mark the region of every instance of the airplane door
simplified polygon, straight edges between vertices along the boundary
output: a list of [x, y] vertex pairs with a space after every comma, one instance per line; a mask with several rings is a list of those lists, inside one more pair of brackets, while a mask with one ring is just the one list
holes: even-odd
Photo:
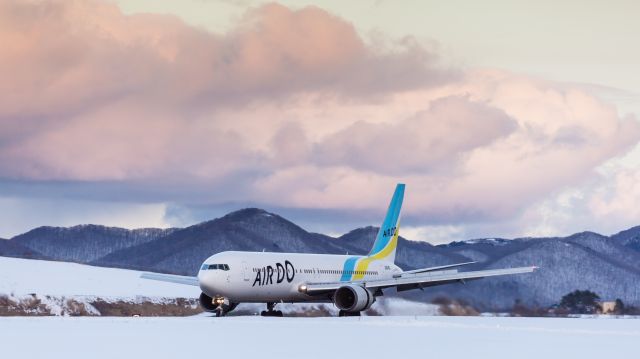
[[242, 263], [243, 271], [244, 281], [249, 281], [250, 279], [249, 269], [247, 264], [248, 263], [243, 261]]

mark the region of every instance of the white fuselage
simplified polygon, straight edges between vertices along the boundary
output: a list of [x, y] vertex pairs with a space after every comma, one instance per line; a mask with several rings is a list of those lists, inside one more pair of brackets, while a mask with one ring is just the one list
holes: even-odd
[[198, 274], [198, 279], [201, 290], [210, 297], [226, 297], [232, 302], [288, 302], [321, 301], [329, 300], [329, 298], [313, 297], [299, 291], [300, 286], [309, 283], [318, 283], [344, 281], [363, 281], [389, 278], [403, 271], [391, 262], [379, 260], [371, 261], [366, 268], [353, 268], [344, 264], [350, 259], [363, 258], [359, 256], [291, 253], [249, 252], [230, 251], [216, 254], [208, 258], [203, 264]]

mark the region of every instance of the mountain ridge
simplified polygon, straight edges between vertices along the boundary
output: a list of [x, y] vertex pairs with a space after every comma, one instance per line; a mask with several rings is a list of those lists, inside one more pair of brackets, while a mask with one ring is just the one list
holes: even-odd
[[[463, 299], [481, 308], [507, 308], [517, 300], [534, 305], [547, 305], [557, 302], [561, 296], [575, 289], [592, 289], [606, 299], [620, 298], [632, 304], [640, 304], [640, 252], [640, 225], [609, 236], [587, 231], [564, 237], [526, 238], [484, 238], [436, 245], [399, 238], [396, 263], [404, 269], [411, 269], [470, 261], [480, 262], [463, 268], [465, 270], [537, 265], [541, 270], [530, 275], [489, 278], [464, 285], [455, 284], [398, 294], [404, 297], [422, 300], [431, 300], [441, 295]], [[366, 255], [372, 246], [378, 229], [371, 226], [355, 229], [336, 238], [308, 231], [279, 215], [256, 208], [247, 208], [228, 213], [224, 216], [185, 227], [164, 229], [150, 228], [133, 230], [95, 225], [82, 225], [70, 227], [39, 227], [7, 240], [0, 241], [0, 255], [81, 262], [94, 265], [154, 271], [187, 275], [194, 275], [204, 259], [218, 251], [232, 250], [343, 254]]]

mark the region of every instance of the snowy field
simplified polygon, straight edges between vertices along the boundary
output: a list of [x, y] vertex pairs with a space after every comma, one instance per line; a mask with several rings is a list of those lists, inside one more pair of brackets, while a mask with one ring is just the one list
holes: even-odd
[[559, 319], [537, 318], [461, 317], [395, 317], [307, 318], [215, 317], [198, 316], [187, 318], [104, 318], [26, 317], [0, 318], [0, 356], [10, 358], [153, 358], [397, 358], [404, 356], [415, 358], [530, 358], [541, 359], [564, 358], [637, 358], [637, 345], [640, 340], [640, 321], [633, 319]]
[[[0, 357], [13, 358], [186, 358], [192, 357], [255, 358], [395, 358], [409, 355], [416, 358], [531, 358], [542, 359], [565, 358], [632, 358], [637, 356], [637, 345], [640, 341], [640, 319], [583, 318], [577, 319], [425, 316], [437, 314], [437, 307], [429, 304], [386, 299], [374, 304], [385, 317], [264, 318], [252, 316], [217, 318], [206, 315], [182, 318], [78, 317], [0, 317]], [[123, 297], [147, 296], [152, 297], [197, 297], [199, 288], [139, 279], [138, 271], [93, 267], [84, 265], [0, 257], [0, 294], [21, 295], [36, 293], [43, 295]], [[305, 310], [305, 305], [289, 305], [281, 307], [284, 311]]]
[[96, 267], [73, 263], [0, 257], [0, 294], [14, 294], [18, 295], [34, 293], [46, 295], [121, 297], [134, 297], [138, 296], [155, 297], [187, 297], [197, 298], [201, 292], [198, 287], [146, 280], [139, 278], [142, 272], [130, 270]]

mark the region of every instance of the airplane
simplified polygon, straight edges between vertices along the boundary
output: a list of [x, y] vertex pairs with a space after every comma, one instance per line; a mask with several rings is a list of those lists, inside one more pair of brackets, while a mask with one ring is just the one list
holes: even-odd
[[357, 316], [372, 305], [385, 289], [394, 288], [398, 291], [418, 289], [450, 283], [461, 282], [489, 277], [533, 272], [537, 267], [533, 266], [513, 268], [460, 272], [455, 268], [475, 263], [468, 262], [404, 271], [394, 263], [398, 241], [400, 216], [405, 190], [405, 184], [398, 184], [392, 198], [382, 225], [379, 230], [372, 248], [367, 255], [346, 255], [228, 251], [218, 253], [207, 258], [201, 266], [196, 277], [154, 273], [142, 273], [141, 278], [190, 285], [199, 286], [202, 292], [199, 298], [200, 305], [205, 311], [213, 312], [218, 316], [223, 316], [233, 310], [240, 303], [265, 303], [268, 310], [261, 312], [262, 316], [283, 316], [282, 312], [274, 309], [277, 303], [321, 302], [332, 302], [339, 310], [339, 316]]

